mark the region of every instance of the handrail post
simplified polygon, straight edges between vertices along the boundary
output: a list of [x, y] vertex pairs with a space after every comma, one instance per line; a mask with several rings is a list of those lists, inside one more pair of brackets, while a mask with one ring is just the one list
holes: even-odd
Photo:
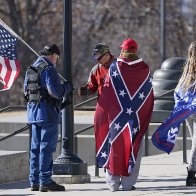
[[185, 120], [182, 125], [182, 129], [183, 139], [183, 163], [187, 163], [187, 144], [186, 129], [186, 125]]
[[96, 151], [96, 148], [95, 150], [95, 176], [98, 177], [99, 177], [99, 169], [97, 165]]
[[148, 138], [149, 132], [148, 134], [149, 129], [148, 128], [145, 134], [145, 156], [149, 156], [149, 145]]
[[29, 156], [30, 158], [31, 145], [32, 131], [32, 125], [29, 125]]
[[74, 140], [74, 153], [77, 154], [78, 154], [78, 140], [77, 135], [75, 135]]

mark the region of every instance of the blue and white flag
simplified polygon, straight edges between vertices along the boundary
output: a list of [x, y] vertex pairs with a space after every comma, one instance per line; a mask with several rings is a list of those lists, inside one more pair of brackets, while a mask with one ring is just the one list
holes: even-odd
[[183, 104], [173, 110], [173, 111], [169, 118], [164, 121], [161, 125], [154, 133], [152, 136], [152, 141], [155, 147], [156, 147], [161, 150], [166, 152], [169, 154], [172, 150], [174, 147], [177, 137], [179, 131], [180, 125], [187, 117], [196, 112], [196, 103], [194, 102], [191, 103]]

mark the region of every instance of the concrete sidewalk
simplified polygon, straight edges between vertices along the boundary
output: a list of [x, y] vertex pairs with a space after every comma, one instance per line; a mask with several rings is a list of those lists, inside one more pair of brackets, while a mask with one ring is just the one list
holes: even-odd
[[23, 182], [4, 185], [0, 185], [0, 195], [9, 196], [15, 196], [36, 195], [45, 196], [43, 195], [51, 196], [58, 195], [75, 196], [79, 195], [80, 196], [110, 196], [114, 195], [123, 196], [134, 195], [132, 196], [143, 195], [147, 195], [160, 196], [165, 195], [169, 196], [190, 195], [196, 195], [196, 187], [185, 187], [186, 171], [186, 164], [182, 164], [182, 151], [178, 152], [174, 152], [169, 155], [165, 154], [146, 157], [143, 157], [140, 171], [140, 175], [138, 181], [136, 185], [136, 190], [128, 192], [129, 191], [124, 191], [112, 192], [108, 191], [108, 187], [105, 183], [105, 175], [103, 169], [100, 169], [100, 178], [94, 176], [95, 172], [93, 166], [89, 167], [89, 171], [88, 171], [91, 176], [91, 183], [81, 184], [65, 184], [66, 192], [49, 192], [45, 193], [39, 192], [32, 192], [30, 191], [28, 182]]

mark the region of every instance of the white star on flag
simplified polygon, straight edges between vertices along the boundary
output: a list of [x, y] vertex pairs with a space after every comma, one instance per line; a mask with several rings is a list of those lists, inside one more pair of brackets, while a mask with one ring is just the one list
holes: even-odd
[[124, 97], [125, 93], [126, 94], [123, 89], [122, 92], [120, 89], [120, 94], [119, 95], [123, 97]]
[[129, 114], [129, 115], [133, 112], [131, 108], [128, 109], [127, 107], [127, 112], [125, 112]]
[[140, 93], [139, 94], [139, 98], [143, 100], [145, 96], [144, 97], [144, 92]]
[[101, 157], [104, 157], [106, 160], [107, 155], [106, 152], [104, 152], [102, 153], [101, 151]]
[[121, 128], [119, 124], [120, 123], [116, 124], [115, 125], [114, 129], [117, 129], [117, 131]]
[[110, 137], [109, 140], [110, 145], [112, 142]]
[[189, 98], [190, 97], [185, 97], [184, 100], [186, 102], [188, 102]]
[[152, 83], [152, 78], [151, 79], [150, 77], [149, 82]]
[[137, 128], [133, 128], [133, 132], [135, 135], [138, 131]]
[[196, 103], [196, 99], [194, 97], [193, 100], [192, 105], [195, 105]]
[[118, 76], [117, 71], [114, 71], [112, 77], [113, 75], [116, 79], [117, 74]]

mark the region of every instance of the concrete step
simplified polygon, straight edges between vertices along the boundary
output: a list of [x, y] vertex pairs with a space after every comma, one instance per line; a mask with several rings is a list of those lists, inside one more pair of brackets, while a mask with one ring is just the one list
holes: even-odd
[[[94, 130], [93, 128], [76, 135], [75, 141], [76, 149], [76, 153], [83, 161], [88, 163], [88, 165], [93, 165], [95, 162], [95, 145]], [[5, 114], [0, 114], [0, 138], [26, 125], [25, 123], [26, 119], [26, 112], [12, 112]], [[29, 131], [25, 131], [25, 132], [1, 142], [0, 143], [0, 150], [8, 150], [29, 151]], [[93, 112], [76, 112], [74, 118], [74, 129], [75, 133], [84, 128], [89, 126], [93, 124]], [[155, 155], [163, 153], [163, 152], [155, 148], [152, 144], [151, 140], [151, 136], [154, 132], [160, 125], [161, 123], [155, 122], [157, 123], [151, 123], [148, 130], [148, 141], [149, 145], [148, 149], [149, 155]], [[182, 150], [183, 147], [182, 142], [182, 125], [181, 127], [175, 147], [174, 151]], [[186, 130], [187, 134], [187, 146], [189, 150], [191, 146], [191, 141], [188, 130]], [[54, 155], [54, 159], [61, 153], [61, 147], [58, 143], [57, 151]], [[169, 113], [165, 111], [165, 115], [169, 115]], [[145, 153], [145, 146], [143, 151]], [[153, 118], [156, 120], [155, 115]], [[60, 140], [60, 134], [59, 137]]]
[[0, 154], [0, 184], [5, 184], [13, 182], [21, 181], [26, 180], [28, 179], [29, 171], [29, 156], [27, 152], [23, 151], [2, 151], [1, 149]]
[[[83, 161], [88, 163], [88, 165], [93, 165], [95, 162], [95, 145], [94, 130], [93, 128], [89, 129], [89, 130], [79, 134], [77, 134], [74, 143], [75, 143], [75, 147], [76, 153]], [[28, 151], [29, 149], [29, 131], [26, 131], [22, 133], [15, 136], [4, 141], [0, 142], [0, 149], [3, 150], [8, 150], [13, 151], [11, 150], [22, 151]], [[160, 123], [151, 123], [148, 130], [148, 135], [149, 133], [148, 140], [149, 145], [148, 149], [149, 155], [153, 155], [162, 154], [163, 152], [159, 150], [154, 147], [151, 141], [151, 137], [154, 132], [160, 125]], [[177, 140], [177, 142], [175, 146], [174, 151], [178, 151], [183, 149], [182, 134], [182, 126], [181, 126]], [[91, 124], [75, 124], [74, 127], [75, 132], [90, 125]], [[187, 134], [187, 146], [189, 150], [191, 146], [191, 141], [188, 130], [186, 130]], [[61, 147], [59, 143], [57, 147], [57, 151], [54, 155], [54, 159], [59, 155], [61, 151]], [[12, 127], [21, 127], [22, 124], [18, 125], [17, 123], [12, 123]], [[0, 133], [0, 138], [10, 133]], [[6, 127], [5, 123], [1, 122], [0, 126], [0, 128], [2, 124], [5, 128]], [[11, 128], [9, 125], [6, 129]], [[59, 140], [60, 138], [60, 133], [59, 135]], [[144, 153], [145, 151], [145, 146], [144, 148]]]
[[[83, 161], [87, 162], [89, 166], [95, 164], [95, 140], [94, 136], [86, 135], [78, 135], [77, 140], [77, 144], [76, 153]], [[166, 152], [161, 151], [152, 144], [151, 137], [150, 135], [148, 138], [148, 156], [156, 155], [160, 154], [164, 154]], [[178, 137], [174, 148], [172, 152], [183, 150], [183, 139], [182, 137]], [[187, 149], [190, 149], [191, 147], [191, 139], [189, 136], [187, 139]], [[146, 152], [145, 145], [143, 147], [143, 156], [145, 156], [145, 150]]]

